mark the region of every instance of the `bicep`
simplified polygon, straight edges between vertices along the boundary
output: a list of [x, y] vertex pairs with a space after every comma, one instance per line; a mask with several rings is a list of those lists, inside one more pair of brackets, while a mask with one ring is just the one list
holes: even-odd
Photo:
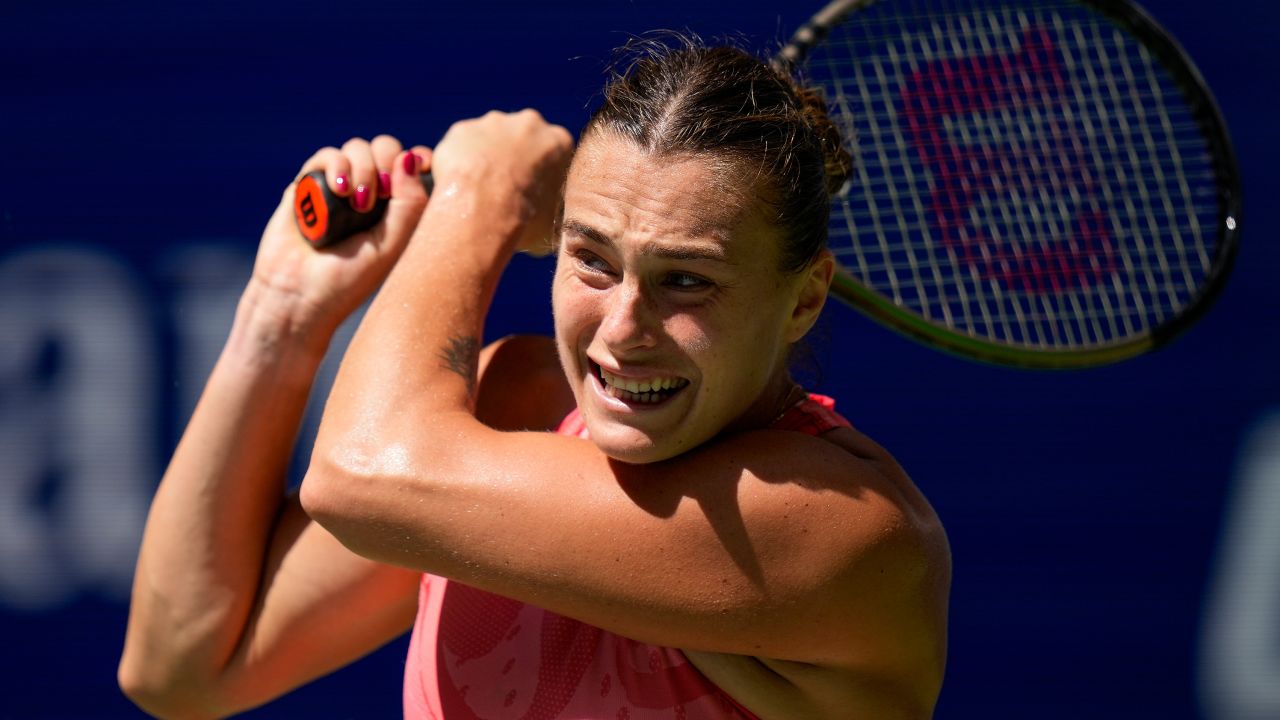
[[[794, 433], [762, 432], [725, 440], [664, 464], [635, 466], [591, 458], [599, 452], [587, 444], [574, 464], [556, 446], [531, 447], [523, 454], [530, 484], [539, 490], [527, 493], [512, 508], [528, 545], [542, 550], [528, 571], [529, 592], [553, 596], [563, 611], [628, 636], [661, 645], [807, 661], [832, 660], [839, 631], [859, 609], [881, 608], [892, 583], [904, 523], [891, 486], [882, 476], [824, 441]], [[542, 583], [543, 576], [560, 579], [553, 587]]]
[[726, 439], [666, 462], [640, 466], [612, 462], [587, 441], [539, 433], [499, 433], [472, 426], [450, 446], [434, 445], [430, 457], [408, 478], [351, 477], [338, 501], [341, 513], [321, 512], [324, 522], [359, 553], [423, 569], [563, 614], [641, 641], [693, 649], [806, 660], [823, 654], [824, 628], [862, 600], [846, 594], [852, 577], [872, 566], [898, 520], [890, 483], [846, 452], [823, 441], [795, 433], [763, 432]]

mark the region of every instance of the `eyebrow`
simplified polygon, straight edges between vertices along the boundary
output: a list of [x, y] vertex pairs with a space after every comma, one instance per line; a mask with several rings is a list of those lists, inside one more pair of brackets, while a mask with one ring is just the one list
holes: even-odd
[[[648, 242], [640, 250], [644, 254], [671, 260], [690, 261], [707, 260], [730, 264], [734, 264], [729, 258], [722, 247], [714, 246], [685, 246], [679, 247], [663, 246], [653, 242]], [[573, 219], [565, 219], [561, 227], [595, 243], [614, 249], [615, 245], [613, 239], [593, 227]]]

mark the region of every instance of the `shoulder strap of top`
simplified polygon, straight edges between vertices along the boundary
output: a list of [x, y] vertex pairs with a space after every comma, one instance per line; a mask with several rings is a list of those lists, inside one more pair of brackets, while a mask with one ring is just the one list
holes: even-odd
[[811, 393], [782, 414], [772, 425], [771, 429], [801, 432], [816, 436], [836, 428], [853, 427], [848, 420], [835, 411], [835, 400], [827, 396]]
[[579, 409], [575, 406], [562, 421], [555, 432], [561, 435], [584, 438], [585, 439], [589, 437], [584, 421], [582, 419]]

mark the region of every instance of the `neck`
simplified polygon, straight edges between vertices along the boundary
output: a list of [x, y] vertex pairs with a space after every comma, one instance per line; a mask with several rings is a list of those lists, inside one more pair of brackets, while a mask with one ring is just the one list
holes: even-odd
[[783, 414], [806, 396], [805, 391], [785, 371], [762, 392], [759, 398], [745, 414], [725, 428], [725, 432], [740, 432], [750, 430], [764, 429], [772, 426]]

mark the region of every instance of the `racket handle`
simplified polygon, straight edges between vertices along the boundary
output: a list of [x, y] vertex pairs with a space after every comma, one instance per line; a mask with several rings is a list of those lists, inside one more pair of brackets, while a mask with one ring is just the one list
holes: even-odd
[[[389, 198], [378, 198], [370, 211], [364, 213], [358, 212], [353, 208], [347, 198], [334, 194], [328, 187], [323, 171], [314, 171], [300, 178], [295, 189], [294, 212], [297, 228], [312, 247], [318, 249], [337, 243], [357, 233], [371, 228], [380, 221], [386, 210]], [[428, 173], [419, 176], [425, 190], [430, 195], [434, 184], [432, 175]]]

